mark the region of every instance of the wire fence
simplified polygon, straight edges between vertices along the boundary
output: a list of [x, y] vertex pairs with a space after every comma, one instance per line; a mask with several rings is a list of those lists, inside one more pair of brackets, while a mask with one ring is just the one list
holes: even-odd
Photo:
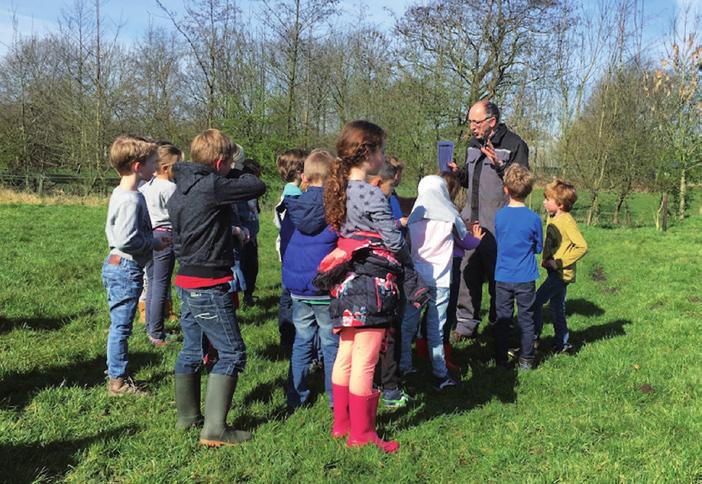
[[7, 171], [0, 171], [0, 186], [14, 190], [30, 192], [40, 195], [49, 195], [60, 194], [85, 196], [90, 195], [106, 195], [120, 182], [116, 176], [102, 177], [87, 175], [80, 175], [61, 173], [44, 173], [20, 174]]

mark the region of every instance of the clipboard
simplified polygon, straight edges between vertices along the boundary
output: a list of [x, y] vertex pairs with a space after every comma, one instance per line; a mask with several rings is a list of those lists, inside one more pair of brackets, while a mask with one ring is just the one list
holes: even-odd
[[451, 171], [448, 165], [453, 160], [455, 145], [452, 141], [445, 140], [443, 141], [439, 141], [437, 145], [438, 159], [438, 167], [441, 172], [447, 171]]

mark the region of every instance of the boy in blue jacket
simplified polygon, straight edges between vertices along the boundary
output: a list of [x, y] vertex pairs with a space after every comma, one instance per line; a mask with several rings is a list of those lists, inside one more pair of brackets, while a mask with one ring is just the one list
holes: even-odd
[[536, 255], [542, 252], [543, 244], [543, 234], [540, 216], [525, 205], [524, 201], [532, 191], [535, 178], [529, 170], [518, 164], [514, 164], [507, 169], [504, 175], [504, 191], [509, 197], [509, 204], [497, 212], [495, 220], [495, 233], [497, 244], [497, 258], [495, 274], [496, 288], [496, 307], [497, 319], [495, 329], [496, 364], [506, 368], [508, 364], [508, 343], [509, 329], [513, 319], [515, 302], [517, 307], [517, 322], [521, 335], [521, 348], [518, 364], [520, 370], [530, 370], [534, 363], [534, 317], [535, 283], [539, 276]]
[[323, 199], [323, 185], [334, 157], [326, 151], [316, 149], [304, 161], [303, 182], [309, 187], [301, 196], [287, 196], [284, 200], [288, 217], [296, 228], [289, 242], [283, 258], [282, 276], [284, 287], [290, 291], [293, 303], [293, 323], [295, 327], [295, 336], [289, 370], [287, 400], [290, 411], [308, 402], [311, 393], [306, 382], [311, 362], [315, 356], [314, 347], [315, 334], [319, 333], [324, 362], [325, 388], [332, 406], [331, 376], [339, 342], [339, 336], [333, 333], [329, 310], [330, 298], [329, 293], [321, 291], [312, 284], [321, 260], [336, 248], [338, 235], [326, 224]]

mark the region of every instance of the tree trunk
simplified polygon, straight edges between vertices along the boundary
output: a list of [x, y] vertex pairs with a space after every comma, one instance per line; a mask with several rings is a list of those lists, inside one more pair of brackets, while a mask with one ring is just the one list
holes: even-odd
[[667, 231], [668, 221], [668, 193], [666, 192], [662, 194], [661, 201], [659, 208], [657, 212], [656, 223], [657, 229], [661, 231]]
[[619, 225], [620, 221], [620, 216], [622, 207], [626, 199], [626, 193], [621, 192], [617, 194], [617, 199], [615, 204], [615, 208], [613, 216], [613, 225]]
[[599, 212], [599, 194], [597, 191], [593, 191], [591, 195], [591, 203], [587, 218], [586, 225], [590, 226], [597, 223]]
[[686, 169], [682, 169], [680, 176], [679, 196], [678, 219], [682, 221], [685, 217], [686, 211], [686, 202], [687, 188], [686, 173]]

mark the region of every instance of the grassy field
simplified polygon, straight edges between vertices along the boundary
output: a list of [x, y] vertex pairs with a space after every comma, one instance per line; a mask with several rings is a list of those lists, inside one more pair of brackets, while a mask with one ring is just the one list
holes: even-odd
[[[407, 383], [416, 398], [409, 408], [380, 414], [380, 431], [401, 441], [400, 453], [386, 456], [371, 448], [349, 450], [328, 436], [332, 420], [323, 395], [311, 406], [285, 419], [284, 382], [288, 365], [278, 349], [276, 319], [279, 270], [273, 246], [274, 230], [264, 215], [259, 307], [239, 312], [250, 362], [236, 394], [229, 421], [254, 432], [254, 440], [236, 448], [206, 449], [197, 445], [197, 432], [176, 433], [172, 370], [179, 347], [157, 349], [149, 345], [140, 324], [130, 340], [130, 368], [138, 379], [149, 381], [152, 395], [144, 398], [108, 398], [103, 375], [108, 316], [99, 270], [106, 251], [103, 228], [106, 207], [16, 205], [0, 206], [0, 481], [236, 482], [487, 482], [699, 482], [702, 478], [702, 299], [700, 271], [702, 256], [702, 217], [696, 215], [662, 235], [649, 228], [583, 230], [592, 249], [579, 268], [578, 282], [569, 289], [567, 310], [576, 352], [572, 356], [544, 354], [539, 368], [527, 375], [498, 371], [491, 360], [492, 340], [486, 335], [458, 347], [456, 358], [463, 367], [461, 387], [443, 395], [431, 391], [427, 370]], [[321, 374], [313, 375], [315, 389], [321, 388]], [[546, 326], [546, 346], [550, 345], [552, 326]]]

